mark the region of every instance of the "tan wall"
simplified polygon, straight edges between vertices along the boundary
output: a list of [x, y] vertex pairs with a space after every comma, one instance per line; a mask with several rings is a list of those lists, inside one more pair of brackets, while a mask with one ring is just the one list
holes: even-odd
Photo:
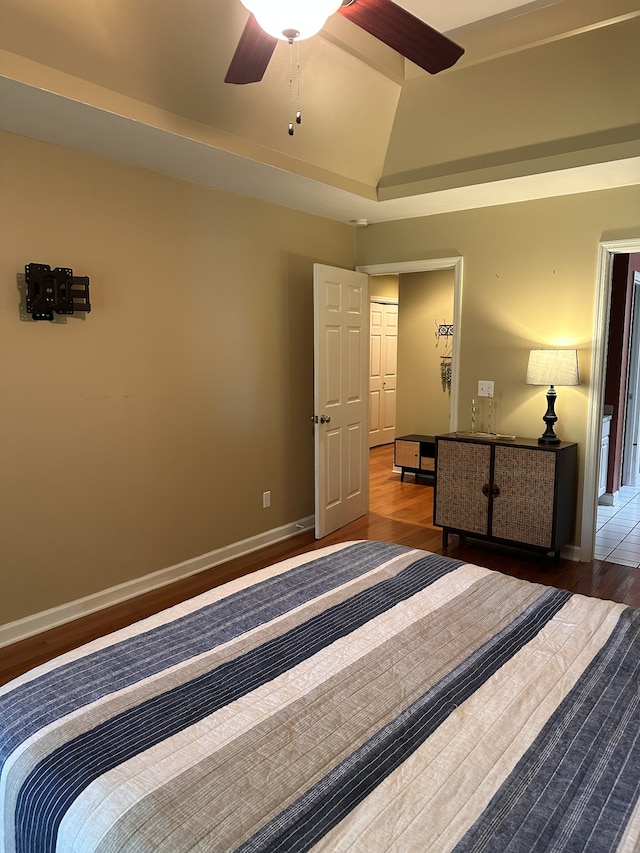
[[[496, 429], [522, 436], [539, 436], [545, 428], [541, 418], [546, 408], [544, 390], [524, 384], [529, 348], [540, 346], [578, 346], [582, 384], [578, 388], [559, 388], [556, 410], [559, 420], [555, 431], [563, 439], [580, 443], [580, 472], [584, 466], [597, 270], [598, 246], [601, 241], [640, 237], [640, 186], [618, 189], [372, 225], [358, 232], [357, 263], [361, 265], [462, 255], [464, 262], [460, 339], [460, 366], [459, 429], [470, 428], [471, 399], [477, 395], [477, 380], [486, 379], [495, 381]], [[582, 472], [578, 490], [582, 494]]]
[[[0, 135], [0, 220], [1, 224], [0, 369], [0, 517], [1, 567], [0, 623], [4, 623], [166, 567], [313, 513], [312, 349], [312, 263], [317, 262], [353, 268], [353, 227], [222, 193], [13, 135]], [[93, 311], [84, 319], [72, 316], [64, 325], [20, 320], [17, 278], [29, 261], [73, 268], [75, 274], [90, 276]], [[261, 495], [272, 490], [272, 508], [262, 510]]]
[[376, 297], [382, 299], [398, 299], [399, 287], [399, 277], [395, 274], [390, 275], [379, 275], [371, 276], [369, 280], [369, 291], [370, 297]]
[[397, 423], [397, 434], [435, 434], [449, 431], [450, 394], [442, 386], [440, 366], [441, 356], [451, 351], [452, 340], [447, 343], [442, 339], [436, 342], [435, 323], [453, 322], [453, 292], [454, 276], [451, 270], [401, 274], [399, 292]]

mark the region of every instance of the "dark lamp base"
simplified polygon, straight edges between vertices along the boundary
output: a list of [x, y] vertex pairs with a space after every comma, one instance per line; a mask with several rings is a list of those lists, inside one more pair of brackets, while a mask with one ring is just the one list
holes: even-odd
[[554, 426], [557, 421], [557, 417], [555, 413], [555, 408], [556, 392], [552, 384], [546, 396], [547, 402], [547, 410], [543, 418], [546, 426], [545, 432], [538, 440], [538, 444], [543, 445], [558, 445], [562, 441], [555, 435]]
[[538, 439], [538, 444], [543, 445], [557, 445], [561, 443], [561, 439], [560, 439], [555, 436], [551, 437], [544, 435]]

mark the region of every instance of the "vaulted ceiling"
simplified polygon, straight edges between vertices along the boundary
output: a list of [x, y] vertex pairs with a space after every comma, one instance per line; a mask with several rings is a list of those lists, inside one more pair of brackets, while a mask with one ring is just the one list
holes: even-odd
[[454, 67], [432, 77], [339, 15], [333, 16], [319, 35], [301, 43], [300, 97], [303, 123], [289, 136], [289, 47], [279, 43], [262, 82], [241, 86], [224, 84], [224, 76], [249, 13], [237, 0], [2, 0], [0, 15], [0, 129], [96, 153], [217, 188], [253, 196], [344, 221], [377, 221], [640, 182], [640, 103], [638, 97], [637, 46], [640, 35], [639, 0], [401, 0], [400, 5], [462, 45], [466, 53]]

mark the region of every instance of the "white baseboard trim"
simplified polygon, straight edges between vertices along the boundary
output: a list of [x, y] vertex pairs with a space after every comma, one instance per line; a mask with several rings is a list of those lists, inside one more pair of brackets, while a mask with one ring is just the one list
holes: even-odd
[[314, 516], [305, 518], [240, 541], [166, 568], [67, 603], [0, 626], [0, 647], [5, 646], [121, 602], [169, 584], [204, 570], [260, 549], [270, 544], [284, 540], [314, 527]]
[[614, 506], [618, 504], [619, 500], [619, 491], [617, 490], [612, 493], [605, 493], [598, 498], [598, 504], [605, 506]]
[[576, 561], [581, 561], [581, 550], [579, 546], [573, 545], [569, 545], [565, 546], [561, 549], [561, 557], [569, 560]]

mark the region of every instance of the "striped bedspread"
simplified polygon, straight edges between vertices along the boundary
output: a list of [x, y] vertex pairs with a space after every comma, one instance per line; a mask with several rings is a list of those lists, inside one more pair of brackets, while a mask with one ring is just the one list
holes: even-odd
[[0, 689], [0, 849], [9, 853], [107, 853], [262, 851], [398, 851], [512, 851], [516, 853], [539, 851], [631, 851], [640, 849], [640, 639], [640, 610], [506, 577], [488, 569], [388, 543], [362, 541], [318, 550], [235, 581], [52, 661]]

